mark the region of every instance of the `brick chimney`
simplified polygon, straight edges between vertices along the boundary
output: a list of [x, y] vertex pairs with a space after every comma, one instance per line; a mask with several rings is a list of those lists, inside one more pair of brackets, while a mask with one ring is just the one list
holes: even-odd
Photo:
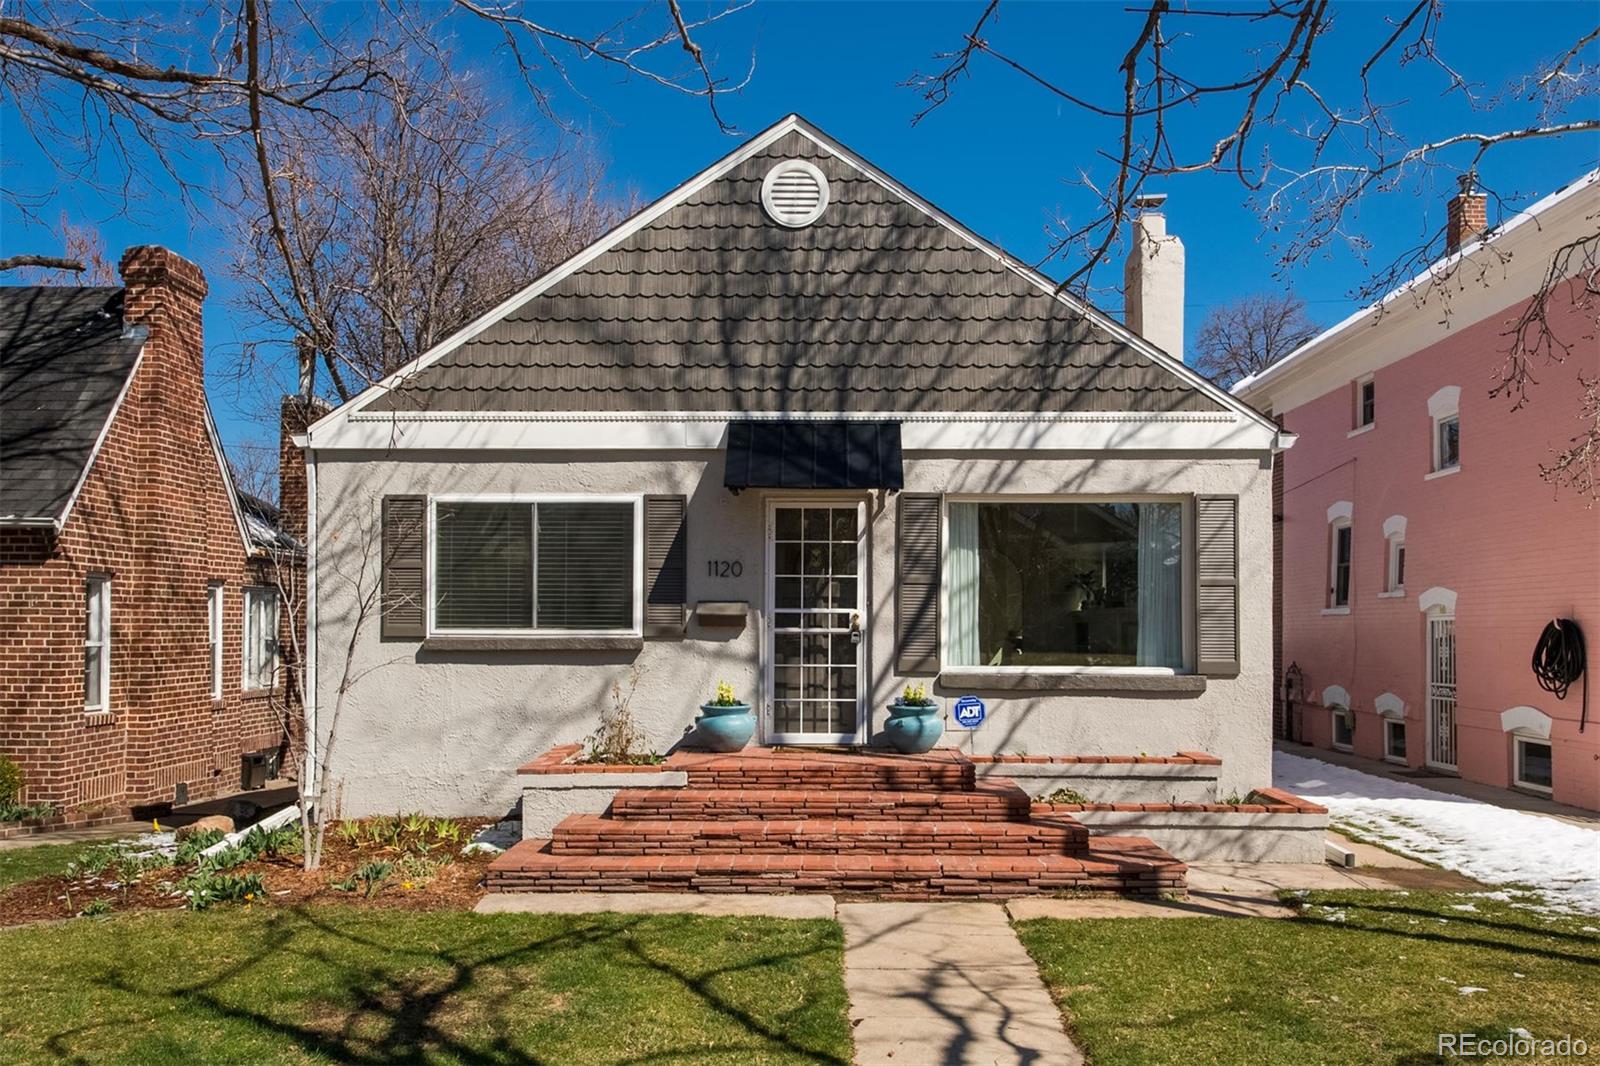
[[280, 407], [279, 494], [280, 528], [303, 544], [307, 536], [308, 490], [304, 453], [294, 443], [293, 438], [304, 433], [307, 427], [329, 411], [331, 406], [314, 395], [315, 352], [305, 338], [298, 338], [296, 344], [299, 375], [297, 394], [283, 396]]
[[1163, 207], [1166, 195], [1143, 195], [1134, 201], [1136, 215], [1133, 221], [1129, 252], [1124, 271], [1126, 313], [1125, 322], [1130, 329], [1177, 359], [1182, 360], [1184, 344], [1183, 310], [1184, 306], [1185, 247], [1178, 238], [1167, 233]]
[[1481, 236], [1487, 229], [1487, 196], [1477, 188], [1477, 179], [1474, 171], [1469, 171], [1458, 178], [1459, 190], [1449, 201], [1447, 207], [1446, 254], [1454, 254], [1465, 244]]

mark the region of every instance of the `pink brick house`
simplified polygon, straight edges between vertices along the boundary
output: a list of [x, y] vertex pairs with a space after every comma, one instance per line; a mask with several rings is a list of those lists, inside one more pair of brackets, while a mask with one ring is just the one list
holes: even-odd
[[[1590, 809], [1600, 808], [1600, 726], [1585, 708], [1585, 676], [1562, 699], [1540, 687], [1529, 664], [1542, 631], [1552, 619], [1572, 619], [1600, 646], [1600, 510], [1572, 492], [1554, 493], [1538, 469], [1583, 428], [1578, 418], [1579, 379], [1600, 376], [1594, 299], [1576, 279], [1557, 285], [1550, 312], [1551, 328], [1572, 350], [1562, 363], [1535, 362], [1537, 381], [1523, 410], [1489, 394], [1507, 354], [1511, 325], [1539, 289], [1557, 248], [1594, 230], [1600, 213], [1600, 172], [1595, 170], [1485, 235], [1484, 196], [1464, 191], [1449, 203], [1448, 254], [1417, 279], [1333, 327], [1265, 371], [1238, 383], [1232, 391], [1279, 419], [1298, 439], [1276, 470], [1279, 532], [1279, 732], [1309, 743], [1535, 794]], [[1286, 703], [1283, 679], [1294, 674]]]

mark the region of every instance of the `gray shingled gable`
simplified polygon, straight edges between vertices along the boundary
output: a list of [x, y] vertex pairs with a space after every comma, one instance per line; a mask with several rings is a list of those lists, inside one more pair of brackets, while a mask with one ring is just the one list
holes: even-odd
[[146, 336], [145, 327], [123, 328], [122, 288], [0, 287], [0, 521], [58, 520], [68, 504], [139, 355]]
[[[837, 412], [1184, 412], [1225, 410], [1219, 401], [1091, 321], [943, 223], [798, 131], [791, 131], [602, 254], [368, 402], [366, 410], [587, 412], [664, 411]], [[760, 205], [760, 183], [774, 162], [794, 158], [809, 159], [827, 175], [831, 198], [822, 218], [795, 230], [771, 222]]]

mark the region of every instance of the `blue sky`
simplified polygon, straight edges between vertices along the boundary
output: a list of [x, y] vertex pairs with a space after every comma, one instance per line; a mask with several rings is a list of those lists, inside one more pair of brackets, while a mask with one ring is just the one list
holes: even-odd
[[[913, 128], [921, 97], [901, 84], [917, 72], [936, 69], [935, 53], [954, 48], [981, 10], [981, 0], [955, 3], [759, 3], [699, 37], [722, 71], [738, 76], [753, 55], [755, 72], [744, 92], [724, 99], [724, 115], [747, 135], [796, 110], [972, 228], [1030, 262], [1047, 251], [1046, 226], [1055, 215], [1088, 209], [1083, 192], [1064, 181], [1114, 143], [1115, 126], [1064, 107], [996, 62], [979, 57], [952, 101]], [[1369, 275], [1360, 258], [1338, 248], [1276, 280], [1272, 237], [1264, 234], [1237, 180], [1200, 174], [1167, 183], [1169, 226], [1188, 246], [1187, 327], [1191, 337], [1208, 308], [1250, 293], [1291, 287], [1307, 300], [1314, 318], [1327, 325], [1352, 310], [1349, 293]], [[558, 92], [556, 106], [607, 165], [617, 193], [651, 200], [737, 145], [712, 122], [703, 103], [592, 63], [573, 66], [573, 89]], [[214, 282], [206, 323], [213, 379], [238, 337], [226, 306], [225, 248], [202, 204], [192, 212], [171, 192], [155, 191], [129, 214], [78, 187], [53, 181], [38, 149], [19, 136], [9, 100], [0, 109], [5, 182], [24, 189], [52, 190], [39, 216], [52, 222], [63, 210], [77, 222], [98, 225], [114, 258], [129, 243], [163, 243], [199, 261]], [[1095, 100], [1114, 99], [1117, 63], [1137, 29], [1137, 17], [1110, 3], [1006, 4], [988, 36], [997, 46]], [[1594, 3], [1449, 3], [1438, 39], [1441, 53], [1492, 97], [1595, 25]], [[1401, 128], [1418, 141], [1467, 128], [1501, 128], [1533, 117], [1513, 100], [1476, 114], [1457, 99], [1440, 97], [1440, 79], [1418, 67], [1378, 85]], [[1600, 163], [1600, 139], [1586, 138], [1532, 144], [1489, 158], [1483, 178], [1495, 191], [1526, 203]], [[1363, 203], [1357, 224], [1378, 264], [1417, 244], [1441, 225], [1449, 184], [1410, 189]], [[1402, 13], [1410, 4], [1360, 3], [1341, 6], [1334, 32], [1319, 47], [1315, 79], [1335, 92], [1349, 92], [1353, 70], [1385, 32], [1382, 19]], [[229, 447], [274, 439], [265, 417], [287, 381], [211, 387], [210, 398]], [[1211, 60], [1196, 67], [1200, 75], [1237, 67], [1244, 40], [1221, 20], [1205, 20], [1203, 41], [1178, 43]], [[492, 38], [464, 24], [455, 53], [513, 95], [520, 91], [494, 52]], [[632, 4], [541, 5], [542, 18], [579, 29], [614, 21], [638, 9]], [[43, 251], [52, 242], [7, 203], [0, 214], [0, 251]], [[1112, 310], [1121, 302], [1110, 292], [1098, 300]], [[1193, 138], [1203, 130], [1198, 121], [1179, 132]], [[531, 126], [543, 121], [517, 106]]]

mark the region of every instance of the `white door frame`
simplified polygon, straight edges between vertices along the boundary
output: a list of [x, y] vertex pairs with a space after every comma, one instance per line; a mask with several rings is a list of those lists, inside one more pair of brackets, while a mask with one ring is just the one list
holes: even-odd
[[[1459, 660], [1455, 627], [1455, 616], [1453, 612], [1440, 611], [1425, 613], [1425, 705], [1426, 739], [1424, 757], [1428, 767], [1453, 772], [1458, 769], [1459, 755], [1457, 748], [1459, 737]], [[1435, 623], [1450, 622], [1451, 648], [1449, 670], [1451, 696], [1449, 752], [1455, 761], [1447, 762], [1436, 759], [1437, 744], [1435, 702], [1435, 684], [1445, 684], [1436, 680], [1436, 639], [1434, 633]]]
[[[774, 495], [765, 500], [763, 530], [764, 546], [764, 595], [760, 644], [762, 695], [759, 717], [759, 730], [763, 744], [862, 744], [866, 742], [868, 719], [865, 697], [870, 660], [871, 604], [868, 525], [871, 512], [868, 497], [859, 493], [839, 494], [817, 492], [803, 495]], [[851, 504], [857, 508], [857, 611], [860, 615], [861, 639], [857, 647], [856, 729], [850, 734], [776, 733], [773, 721], [775, 616], [775, 514], [780, 507], [835, 507]]]

